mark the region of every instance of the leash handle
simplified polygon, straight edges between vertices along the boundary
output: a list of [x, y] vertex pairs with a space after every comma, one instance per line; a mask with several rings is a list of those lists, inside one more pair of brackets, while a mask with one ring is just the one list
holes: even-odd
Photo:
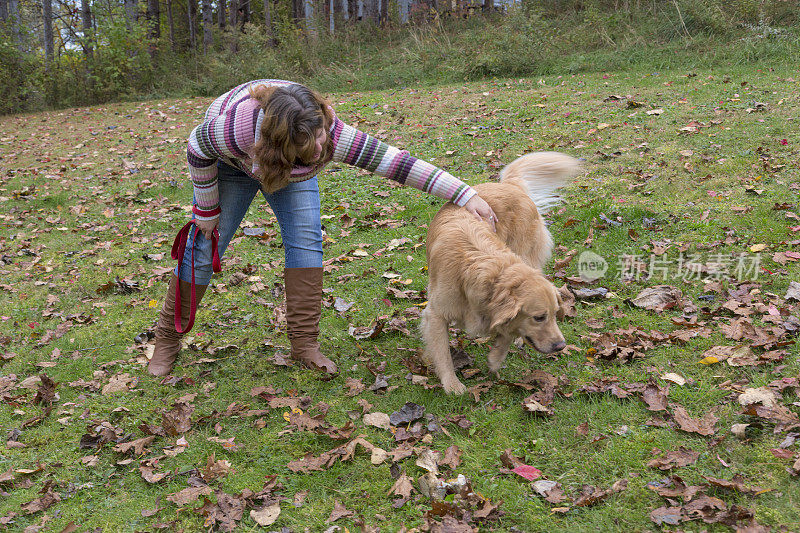
[[[177, 234], [173, 243], [171, 254], [172, 258], [179, 261], [178, 268], [178, 277], [175, 290], [175, 305], [174, 322], [176, 333], [184, 334], [190, 331], [194, 324], [197, 305], [196, 293], [194, 251], [197, 237], [201, 229], [196, 225], [196, 221], [193, 217]], [[180, 288], [180, 270], [184, 257], [189, 234], [194, 227], [191, 251], [191, 276], [190, 309], [189, 320], [186, 328], [182, 330], [182, 319], [181, 315], [182, 303]], [[212, 234], [211, 242], [212, 246], [212, 266], [213, 272], [221, 272], [221, 263], [218, 252], [219, 233], [216, 227]]]

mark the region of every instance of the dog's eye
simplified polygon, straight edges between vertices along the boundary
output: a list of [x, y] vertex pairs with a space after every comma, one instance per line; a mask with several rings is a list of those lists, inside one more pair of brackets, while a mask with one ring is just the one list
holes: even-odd
[[546, 314], [541, 314], [543, 315], [535, 316], [533, 317], [536, 322], [542, 322], [546, 320], [547, 316]]

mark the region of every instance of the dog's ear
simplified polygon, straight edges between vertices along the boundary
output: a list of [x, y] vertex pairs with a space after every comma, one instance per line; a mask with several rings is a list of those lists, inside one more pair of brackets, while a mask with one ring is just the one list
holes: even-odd
[[520, 312], [522, 305], [521, 299], [516, 296], [515, 292], [506, 287], [496, 287], [489, 305], [491, 328], [492, 330], [514, 319]]
[[560, 292], [557, 288], [555, 291], [557, 300], [558, 307], [556, 313], [557, 320], [562, 321], [565, 317], [565, 311], [562, 297], [561, 296]]

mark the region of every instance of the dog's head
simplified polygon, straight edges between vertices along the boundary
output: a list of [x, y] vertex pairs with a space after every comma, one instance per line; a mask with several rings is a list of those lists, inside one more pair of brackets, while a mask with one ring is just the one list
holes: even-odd
[[515, 338], [521, 336], [526, 343], [542, 353], [549, 354], [562, 350], [566, 345], [564, 337], [557, 324], [557, 319], [563, 318], [562, 301], [557, 289], [539, 272], [525, 265], [518, 265], [504, 270], [501, 277], [494, 286], [488, 309], [492, 332]]

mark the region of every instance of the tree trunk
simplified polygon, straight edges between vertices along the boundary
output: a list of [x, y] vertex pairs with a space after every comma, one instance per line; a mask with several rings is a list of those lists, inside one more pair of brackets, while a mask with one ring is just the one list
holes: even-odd
[[250, 20], [250, 0], [240, 0], [238, 8], [238, 16], [240, 20], [240, 31], [244, 32], [244, 27]]
[[196, 47], [197, 39], [197, 0], [187, 0], [187, 14], [189, 29], [189, 49], [193, 51]]
[[149, 23], [150, 29], [150, 33], [149, 35], [151, 39], [156, 40], [160, 38], [160, 9], [159, 0], [147, 0], [147, 8], [146, 17]]
[[304, 15], [304, 0], [291, 0], [291, 16], [294, 21], [299, 23], [302, 19]]
[[400, 0], [398, 3], [398, 8], [399, 20], [401, 24], [405, 24], [409, 23], [410, 11], [412, 3], [411, 0]]
[[229, 18], [228, 22], [232, 29], [235, 30], [237, 26], [238, 22], [238, 11], [239, 13], [238, 4], [239, 0], [230, 0], [229, 7]]
[[358, 20], [358, 0], [344, 0], [347, 1], [347, 17], [350, 22], [354, 22]]
[[346, 10], [346, 0], [332, 0], [332, 4], [333, 16], [335, 23], [340, 24], [344, 18]]
[[42, 0], [43, 12], [44, 40], [44, 44], [46, 68], [49, 72], [52, 64], [54, 52], [52, 5], [51, 0]]
[[303, 0], [303, 16], [305, 20], [307, 31], [310, 37], [315, 38], [317, 37], [317, 31], [315, 15], [315, 6], [312, 0]]
[[203, 37], [203, 50], [205, 54], [213, 47], [213, 35], [212, 31], [213, 23], [213, 15], [211, 3], [211, 0], [202, 0]]
[[229, 49], [231, 53], [235, 53], [238, 49], [237, 37], [236, 33], [239, 17], [239, 2], [247, 0], [229, 0], [229, 15], [228, 22], [231, 28], [231, 33], [229, 43]]
[[381, 24], [388, 24], [388, 0], [380, 0], [380, 20]]
[[138, 18], [137, 0], [124, 0], [125, 9], [126, 17], [126, 25], [128, 30], [132, 30]]
[[268, 38], [268, 42], [272, 47], [276, 46], [272, 22], [271, 0], [263, 0], [264, 9], [265, 25], [265, 33]]
[[494, 0], [484, 0], [483, 7], [483, 11], [486, 12], [493, 12], [495, 7], [494, 4]]
[[92, 29], [92, 17], [91, 8], [89, 0], [82, 0], [81, 8], [81, 12], [83, 36], [83, 48], [85, 56], [89, 59], [93, 58]]
[[218, 24], [221, 30], [225, 29], [227, 21], [227, 9], [226, 0], [219, 0], [217, 13], [218, 17]]
[[364, 7], [365, 9], [364, 18], [371, 21], [375, 23], [379, 22], [379, 11], [378, 0], [364, 0]]
[[9, 17], [8, 10], [8, 0], [0, 0], [0, 20], [1, 22], [5, 22], [7, 21]]
[[172, 50], [176, 51], [175, 30], [172, 7], [172, 0], [166, 0], [167, 13], [169, 32], [169, 38]]
[[20, 25], [19, 4], [18, 0], [2, 0], [2, 7], [5, 11], [5, 16], [0, 17], [3, 21], [9, 22], [14, 38], [15, 43], [17, 48], [20, 53], [24, 53], [24, 47]]

